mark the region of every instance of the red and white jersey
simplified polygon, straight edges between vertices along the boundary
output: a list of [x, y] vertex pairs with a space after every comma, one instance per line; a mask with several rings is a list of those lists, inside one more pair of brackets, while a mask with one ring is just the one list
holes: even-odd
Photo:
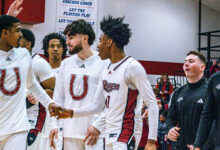
[[[44, 81], [53, 77], [54, 77], [54, 73], [51, 67], [47, 61], [40, 56], [36, 54], [33, 53], [32, 56], [32, 68], [35, 76], [38, 82], [40, 83]], [[31, 127], [34, 128], [38, 119], [42, 119], [38, 117], [46, 117], [45, 114], [39, 115], [40, 114], [39, 107], [39, 103], [38, 103], [27, 109], [28, 118], [30, 123], [31, 123]]]
[[26, 100], [25, 102], [26, 94], [26, 85], [28, 89], [29, 88], [32, 93], [38, 98], [42, 98], [41, 102], [44, 106], [48, 108], [48, 106], [52, 101], [40, 87], [35, 78], [32, 70], [31, 59], [30, 55], [27, 49], [21, 48], [14, 48], [7, 52], [0, 50], [0, 138], [5, 135], [19, 132], [24, 131], [29, 129], [29, 125], [27, 117], [26, 106]]
[[[94, 101], [94, 96], [97, 89], [99, 78], [106, 61], [102, 61], [96, 53], [84, 60], [83, 60], [76, 55], [74, 55], [62, 61], [59, 72], [56, 82], [53, 98], [56, 102], [66, 108], [72, 109], [79, 108], [86, 106], [90, 104]], [[64, 137], [83, 138], [85, 137], [88, 128], [92, 123], [96, 117], [95, 115], [88, 117], [84, 117], [69, 119], [63, 119], [63, 125]]]
[[[106, 70], [102, 74], [103, 93], [106, 100], [106, 106], [107, 110], [106, 119], [106, 143], [108, 144], [117, 141], [128, 143], [131, 139], [133, 137], [135, 125], [135, 121], [137, 121], [134, 116], [141, 115], [136, 113], [141, 109], [136, 110], [138, 101], [137, 100], [138, 93], [146, 103], [152, 103], [157, 108], [156, 100], [151, 87], [147, 79], [146, 74], [142, 66], [133, 58], [128, 56], [119, 62], [114, 64], [110, 64]], [[158, 113], [153, 119], [155, 124], [154, 133], [154, 139], [156, 139], [157, 135]]]
[[106, 145], [117, 141], [128, 143], [132, 138], [134, 133], [137, 134], [139, 133], [133, 130], [137, 130], [136, 122], [134, 121], [140, 120], [140, 106], [142, 102], [136, 100], [139, 93], [144, 102], [148, 107], [149, 113], [148, 115], [150, 132], [149, 130], [149, 139], [157, 140], [158, 116], [158, 108], [155, 97], [150, 84], [147, 78], [146, 72], [139, 62], [137, 62], [134, 58], [126, 57], [118, 63], [110, 64], [104, 69], [97, 91], [93, 105], [79, 109], [74, 109], [74, 117], [80, 117], [89, 115], [98, 112], [102, 109], [105, 103], [105, 111], [106, 117], [100, 117], [100, 122], [95, 124], [101, 127], [104, 121], [101, 118], [105, 118], [105, 122], [106, 126], [105, 129], [106, 137], [105, 135]]

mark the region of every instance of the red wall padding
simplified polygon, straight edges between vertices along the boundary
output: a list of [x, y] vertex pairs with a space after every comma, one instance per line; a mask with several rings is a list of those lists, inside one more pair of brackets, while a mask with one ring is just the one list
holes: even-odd
[[0, 0], [0, 15], [2, 15], [2, 0]]
[[[43, 23], [45, 18], [45, 0], [24, 0], [22, 5], [21, 5], [23, 8], [22, 12], [17, 16], [22, 23], [28, 24], [32, 24]], [[4, 14], [6, 14], [8, 10], [9, 7], [14, 0], [5, 0], [4, 9]], [[1, 3], [2, 0], [0, 0]]]
[[183, 71], [183, 63], [178, 63], [164, 62], [148, 61], [140, 61], [142, 60], [138, 61], [141, 63], [147, 72], [147, 74], [149, 74], [160, 75], [165, 73], [169, 75], [174, 75], [174, 72], [177, 71]]

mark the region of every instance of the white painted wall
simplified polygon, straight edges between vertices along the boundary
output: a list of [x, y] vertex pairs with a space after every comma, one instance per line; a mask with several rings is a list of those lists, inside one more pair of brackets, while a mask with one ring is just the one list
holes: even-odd
[[[130, 24], [133, 35], [129, 44], [125, 48], [126, 53], [140, 60], [145, 60], [169, 62], [183, 62], [186, 54], [190, 50], [196, 50], [198, 45], [198, 40], [197, 36], [198, 30], [198, 2], [193, 0], [98, 0], [98, 23], [102, 18], [102, 17], [109, 14], [115, 16], [126, 16], [125, 21]], [[34, 48], [34, 52], [42, 53], [41, 49], [42, 45], [41, 41], [46, 34], [55, 31], [56, 19], [56, 0], [46, 0], [46, 6], [45, 23], [29, 26], [31, 25], [24, 25], [36, 34], [36, 45]], [[203, 5], [202, 16], [203, 14], [202, 23], [202, 31], [207, 31], [220, 29], [220, 13]], [[97, 32], [96, 44], [101, 33], [99, 29]]]

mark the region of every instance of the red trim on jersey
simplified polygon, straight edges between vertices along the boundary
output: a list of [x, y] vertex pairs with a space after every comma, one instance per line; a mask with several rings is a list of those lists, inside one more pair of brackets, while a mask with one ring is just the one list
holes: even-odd
[[129, 56], [126, 58], [119, 64], [113, 69], [114, 71], [122, 64], [129, 58], [132, 56]]
[[13, 95], [17, 93], [20, 88], [21, 83], [19, 71], [19, 68], [14, 68], [14, 71], [16, 75], [16, 83], [17, 83], [15, 88], [13, 90], [9, 90], [5, 89], [4, 85], [6, 73], [6, 70], [4, 69], [0, 70], [2, 75], [0, 81], [0, 90], [6, 95], [12, 96]]
[[36, 125], [35, 124], [35, 129], [40, 132], [42, 131], [44, 124], [44, 123], [46, 119], [46, 113], [45, 109], [43, 105], [39, 103], [39, 112]]
[[80, 100], [84, 98], [87, 94], [88, 90], [88, 79], [89, 77], [85, 75], [83, 77], [83, 91], [81, 95], [80, 96], [76, 96], [74, 93], [73, 86], [74, 86], [74, 82], [76, 77], [77, 76], [73, 74], [71, 77], [70, 84], [70, 89], [69, 87], [70, 93], [71, 95], [73, 100]]
[[121, 132], [119, 136], [118, 141], [122, 142], [127, 143], [129, 142], [134, 132], [134, 126], [135, 124], [134, 119], [135, 115], [134, 110], [135, 109], [137, 100], [138, 92], [137, 90], [132, 90], [130, 89], [128, 90], [127, 103], [123, 119], [122, 128]]

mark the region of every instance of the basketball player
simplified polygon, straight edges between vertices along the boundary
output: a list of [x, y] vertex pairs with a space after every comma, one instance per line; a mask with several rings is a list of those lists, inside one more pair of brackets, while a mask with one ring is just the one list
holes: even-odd
[[[64, 37], [57, 33], [51, 33], [47, 35], [46, 35], [43, 40], [43, 46], [42, 48], [44, 52], [44, 56], [49, 60], [49, 63], [52, 68], [54, 72], [56, 77], [57, 77], [59, 70], [60, 65], [62, 60], [66, 57], [67, 48], [66, 43], [66, 41]], [[49, 149], [53, 149], [49, 147], [53, 145], [56, 150], [62, 150], [63, 142], [63, 131], [62, 133], [63, 128], [62, 124], [62, 120], [60, 120], [57, 122], [56, 118], [53, 117], [52, 116], [48, 122], [46, 122], [46, 126], [48, 126], [47, 130], [45, 130], [45, 133], [41, 140], [42, 140], [41, 144], [44, 145], [44, 150]], [[50, 130], [52, 130], [50, 136], [51, 141], [50, 142], [49, 137]], [[55, 127], [54, 125], [55, 123]], [[54, 137], [55, 135], [55, 139]]]
[[[92, 51], [90, 46], [92, 45], [95, 39], [95, 34], [90, 24], [83, 20], [77, 20], [68, 25], [64, 31], [67, 39], [66, 43], [69, 48], [69, 52], [72, 56], [62, 61], [57, 79], [54, 93], [53, 97], [58, 103], [67, 108], [74, 109], [83, 107], [88, 105], [94, 101], [94, 95], [97, 89], [100, 73], [106, 62], [100, 59], [96, 52]], [[64, 144], [64, 150], [72, 150], [73, 148], [79, 150], [101, 150], [103, 147], [103, 140], [101, 137], [95, 145], [91, 146], [86, 145], [83, 141], [86, 135], [87, 128], [91, 125], [97, 116], [93, 115], [89, 117], [74, 118], [72, 119], [67, 119], [63, 120]]]
[[105, 105], [106, 112], [105, 123], [106, 123], [105, 132], [105, 141], [107, 150], [127, 150], [129, 144], [133, 137], [135, 123], [134, 119], [135, 115], [135, 109], [137, 102], [137, 98], [138, 92], [142, 98], [145, 104], [147, 105], [149, 113], [149, 138], [146, 147], [147, 150], [156, 150], [155, 143], [157, 138], [158, 118], [158, 109], [157, 105], [156, 100], [144, 69], [137, 60], [129, 56], [126, 56], [124, 52], [124, 46], [127, 45], [131, 36], [131, 31], [128, 24], [123, 23], [124, 18], [115, 18], [108, 16], [103, 19], [100, 24], [103, 32], [100, 38], [100, 41], [98, 47], [99, 55], [103, 60], [108, 59], [112, 61], [104, 68], [98, 87], [96, 95], [93, 104], [83, 108], [68, 109], [59, 118], [77, 117], [82, 117], [96, 113], [102, 111]]
[[[35, 39], [34, 35], [32, 31], [28, 29], [21, 29], [21, 31], [23, 35], [19, 42], [21, 48], [22, 47], [27, 48], [32, 56], [32, 68], [35, 76], [37, 80], [45, 90], [50, 97], [52, 97], [53, 91], [55, 84], [55, 80], [54, 73], [48, 62], [40, 56], [32, 52], [32, 48], [34, 47], [35, 43]], [[41, 141], [42, 138], [46, 136], [44, 131], [48, 128], [47, 123], [50, 116], [49, 114], [38, 100], [37, 100], [35, 104], [36, 105], [31, 105], [29, 101], [27, 103], [29, 107], [27, 110], [28, 117], [30, 125], [31, 125], [31, 129], [28, 134], [28, 138], [27, 141], [28, 145], [27, 149], [30, 150], [36, 150], [41, 149], [42, 146]], [[30, 92], [27, 92], [30, 94], [26, 96], [30, 99], [31, 95], [32, 96]], [[43, 145], [44, 148], [47, 145]], [[49, 132], [47, 135], [49, 136]]]
[[19, 39], [22, 37], [20, 21], [16, 18], [12, 16], [2, 15], [4, 16], [0, 16], [0, 107], [0, 149], [9, 150], [22, 150], [26, 149], [27, 130], [29, 129], [29, 125], [27, 117], [25, 100], [26, 94], [26, 87], [33, 93], [34, 97], [40, 100], [44, 107], [49, 109], [51, 115], [57, 115], [59, 110], [62, 110], [62, 108], [55, 105], [53, 101], [40, 86], [36, 80], [32, 71], [31, 58], [29, 53], [26, 49], [22, 48], [14, 48], [19, 46]]

